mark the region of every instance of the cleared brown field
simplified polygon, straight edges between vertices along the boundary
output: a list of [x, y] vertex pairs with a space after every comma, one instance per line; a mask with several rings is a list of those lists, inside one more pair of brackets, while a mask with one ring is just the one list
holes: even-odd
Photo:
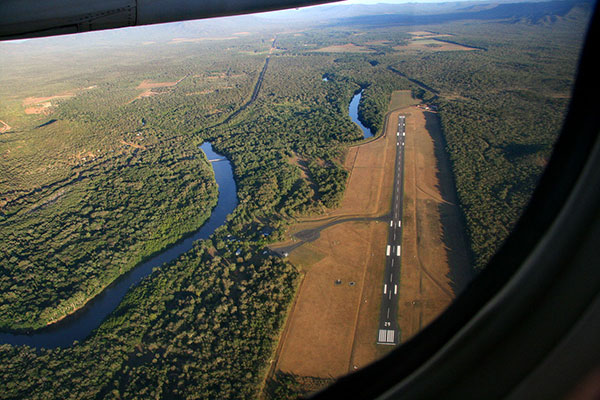
[[472, 270], [460, 210], [457, 204], [453, 180], [448, 159], [444, 149], [443, 141], [437, 114], [424, 111], [416, 107], [410, 107], [406, 121], [405, 180], [404, 186], [403, 239], [403, 249], [399, 296], [399, 320], [402, 342], [406, 341], [434, 319], [448, 306], [455, 296], [470, 281]]
[[[292, 252], [289, 259], [305, 273], [304, 279], [284, 333], [275, 369], [296, 375], [326, 378], [341, 376], [372, 361], [389, 349], [375, 346], [375, 335], [378, 317], [379, 299], [379, 286], [383, 273], [384, 249], [387, 236], [387, 224], [374, 220], [366, 220], [341, 223], [324, 229], [317, 240], [306, 243]], [[285, 244], [293, 243], [293, 234], [338, 220], [354, 217], [371, 218], [386, 215], [390, 210], [395, 148], [393, 135], [388, 134], [364, 144], [350, 148], [344, 164], [350, 172], [347, 188], [340, 208], [330, 211], [325, 215], [309, 218], [290, 228], [289, 233], [290, 238]]]
[[314, 52], [351, 52], [364, 53], [375, 52], [368, 48], [350, 43], [342, 45], [333, 45], [314, 50]]
[[24, 112], [27, 114], [40, 114], [49, 115], [51, 112], [54, 105], [52, 102], [59, 99], [65, 99], [70, 98], [75, 96], [75, 92], [66, 92], [60, 94], [51, 96], [43, 97], [28, 97], [23, 100], [22, 104], [24, 108]]
[[137, 89], [150, 89], [154, 88], [167, 87], [174, 86], [181, 82], [184, 78], [179, 79], [179, 80], [171, 82], [152, 82], [149, 80], [143, 80], [137, 87]]
[[411, 94], [411, 90], [401, 90], [399, 91], [394, 91], [391, 96], [389, 108], [391, 110], [395, 110], [408, 107], [414, 105], [421, 103], [418, 99], [414, 99]]
[[[273, 370], [300, 376], [320, 378], [334, 378], [349, 373], [374, 361], [393, 349], [389, 346], [378, 346], [375, 342], [380, 310], [380, 292], [385, 264], [385, 246], [388, 232], [387, 223], [378, 221], [376, 217], [386, 216], [390, 210], [394, 168], [396, 125], [390, 123], [384, 136], [349, 150], [344, 164], [350, 173], [346, 191], [340, 207], [326, 214], [303, 220], [289, 229], [287, 241], [278, 245], [285, 246], [295, 242], [294, 234], [326, 226], [316, 240], [308, 241], [291, 252], [289, 260], [303, 272], [304, 277], [281, 339]], [[443, 311], [454, 297], [455, 287], [450, 278], [468, 279], [463, 276], [451, 275], [450, 264], [462, 263], [469, 266], [459, 212], [455, 204], [453, 180], [449, 171], [444, 171], [448, 159], [440, 161], [443, 150], [437, 117], [430, 112], [427, 117], [418, 107], [408, 107], [388, 113], [388, 120], [395, 121], [400, 113], [407, 115], [407, 137], [405, 171], [404, 247], [400, 293], [400, 325], [402, 340], [406, 340]], [[394, 93], [389, 106], [415, 104], [406, 93]], [[364, 220], [343, 222], [329, 226], [334, 222], [354, 217], [364, 217]], [[431, 135], [427, 129], [438, 130]], [[464, 260], [460, 255], [464, 249]]]
[[427, 31], [413, 31], [411, 32], [407, 32], [411, 35], [415, 37], [421, 38], [426, 37], [449, 37], [453, 35], [448, 34], [438, 34], [433, 32]]
[[458, 44], [445, 42], [434, 38], [424, 38], [422, 39], [417, 39], [409, 41], [406, 45], [398, 46], [394, 46], [393, 49], [399, 51], [408, 51], [412, 50], [427, 51], [454, 51], [458, 50], [463, 51], [473, 51], [478, 49]]
[[175, 86], [182, 81], [186, 77], [184, 77], [176, 81], [170, 82], [153, 82], [149, 80], [144, 80], [135, 88], [138, 89], [143, 90], [143, 92], [129, 102], [130, 103], [141, 98], [154, 96], [160, 94], [159, 92], [154, 92], [153, 89], [158, 88], [167, 88]]

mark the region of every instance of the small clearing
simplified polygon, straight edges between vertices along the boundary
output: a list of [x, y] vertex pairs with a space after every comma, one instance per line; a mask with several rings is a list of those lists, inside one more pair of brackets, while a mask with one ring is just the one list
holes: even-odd
[[409, 51], [413, 50], [426, 51], [473, 51], [478, 49], [462, 45], [448, 42], [429, 37], [427, 38], [416, 38], [410, 41], [405, 45], [394, 46], [393, 49], [399, 51]]
[[414, 31], [412, 32], [408, 32], [408, 33], [416, 38], [425, 38], [444, 37], [449, 37], [453, 35], [447, 34], [440, 34], [428, 31]]
[[56, 100], [61, 100], [75, 97], [79, 91], [96, 89], [97, 85], [93, 85], [85, 88], [78, 88], [55, 95], [43, 97], [27, 97], [22, 101], [22, 105], [26, 114], [40, 114], [49, 115], [52, 111], [52, 107], [56, 105]]
[[149, 97], [160, 94], [159, 92], [155, 92], [154, 89], [159, 88], [167, 88], [175, 86], [181, 82], [185, 77], [173, 82], [153, 82], [150, 80], [143, 80], [136, 88], [144, 91], [138, 95], [138, 96], [129, 102], [130, 103], [134, 101], [145, 97]]
[[70, 98], [75, 96], [75, 92], [66, 92], [58, 95], [43, 97], [28, 97], [23, 100], [22, 104], [25, 109], [25, 114], [41, 114], [48, 115], [52, 112], [52, 108], [55, 104], [53, 102], [54, 100]]
[[312, 52], [325, 52], [342, 53], [346, 52], [365, 53], [370, 53], [375, 51], [370, 49], [366, 47], [357, 45], [350, 43], [342, 45], [333, 45], [314, 50]]
[[366, 45], [386, 45], [391, 43], [390, 41], [386, 40], [372, 40], [374, 41], [365, 42]]

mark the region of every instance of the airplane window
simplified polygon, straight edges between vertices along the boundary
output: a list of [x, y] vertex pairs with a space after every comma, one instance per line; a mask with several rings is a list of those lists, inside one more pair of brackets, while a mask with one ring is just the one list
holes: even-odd
[[385, 356], [434, 321], [483, 269], [508, 236], [523, 211], [552, 152], [570, 100], [579, 54], [594, 5], [593, 1], [408, 3], [355, 1], [290, 10], [44, 38], [0, 42], [0, 374], [0, 398], [293, 398], [313, 393]]

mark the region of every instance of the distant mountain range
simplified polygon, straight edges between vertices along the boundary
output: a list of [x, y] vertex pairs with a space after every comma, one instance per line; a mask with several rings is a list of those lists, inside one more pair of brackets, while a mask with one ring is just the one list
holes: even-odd
[[435, 24], [463, 20], [502, 20], [510, 22], [551, 23], [560, 18], [567, 18], [574, 9], [590, 12], [596, 4], [593, 0], [541, 1], [499, 0], [500, 1], [461, 1], [434, 3], [377, 4], [371, 5], [350, 5], [339, 3], [266, 13], [181, 22], [94, 32], [58, 37], [37, 39], [26, 44], [29, 46], [38, 44], [48, 49], [66, 46], [73, 48], [89, 46], [108, 46], [133, 45], [150, 41], [163, 42], [176, 38], [209, 38], [230, 36], [240, 32], [258, 33], [262, 31], [287, 30], [292, 26], [297, 29], [325, 24], [332, 25], [380, 26], [393, 25], [420, 25]]
[[181, 36], [192, 35], [216, 36], [214, 34], [230, 35], [236, 32], [244, 31], [253, 32], [277, 29], [287, 30], [290, 26], [311, 26], [323, 24], [332, 25], [338, 24], [377, 25], [382, 26], [391, 24], [427, 25], [462, 20], [499, 20], [536, 22], [551, 20], [558, 17], [565, 17], [574, 9], [582, 9], [589, 12], [593, 9], [596, 0], [536, 1], [501, 0], [497, 1], [460, 1], [433, 3], [418, 3], [359, 5], [349, 5], [341, 3], [250, 15], [166, 24], [161, 27], [147, 27], [149, 35], [153, 29], [159, 29], [163, 32]]
[[356, 5], [336, 4], [257, 15], [256, 18], [271, 22], [278, 21], [283, 21], [299, 23], [310, 21], [314, 23], [334, 22], [340, 24], [380, 25], [384, 24], [420, 25], [441, 23], [460, 20], [525, 20], [533, 23], [553, 17], [564, 17], [574, 8], [583, 8], [588, 11], [594, 8], [595, 0], [547, 1], [535, 1], [501, 0], [499, 1], [463, 1], [453, 2]]

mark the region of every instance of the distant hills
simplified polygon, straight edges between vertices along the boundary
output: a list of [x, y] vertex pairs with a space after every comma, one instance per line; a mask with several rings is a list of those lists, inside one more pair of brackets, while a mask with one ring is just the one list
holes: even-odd
[[593, 8], [595, 1], [591, 0], [557, 1], [509, 1], [470, 1], [427, 3], [383, 4], [367, 5], [353, 5], [335, 4], [259, 15], [255, 17], [267, 21], [283, 21], [299, 23], [310, 21], [314, 24], [326, 22], [338, 24], [381, 25], [391, 24], [396, 25], [421, 25], [442, 23], [461, 20], [495, 20], [526, 21], [532, 23], [551, 20], [557, 17], [564, 17], [575, 8], [582, 8], [588, 11]]
[[[503, 20], [507, 22], [543, 23], [548, 24], [562, 18], [567, 18], [575, 10], [590, 12], [595, 5], [595, 0], [539, 1], [501, 0], [497, 1], [461, 1], [455, 2], [354, 5], [339, 3], [266, 13], [171, 23], [94, 32], [58, 37], [38, 39], [34, 42], [27, 42], [31, 46], [41, 45], [48, 50], [67, 47], [73, 50], [77, 48], [127, 46], [151, 41], [165, 42], [175, 38], [209, 38], [230, 36], [239, 32], [257, 33], [278, 30], [300, 29], [318, 25], [351, 25], [372, 27], [394, 25], [421, 25], [436, 24], [464, 20]], [[0, 44], [3, 48], [7, 44]]]

